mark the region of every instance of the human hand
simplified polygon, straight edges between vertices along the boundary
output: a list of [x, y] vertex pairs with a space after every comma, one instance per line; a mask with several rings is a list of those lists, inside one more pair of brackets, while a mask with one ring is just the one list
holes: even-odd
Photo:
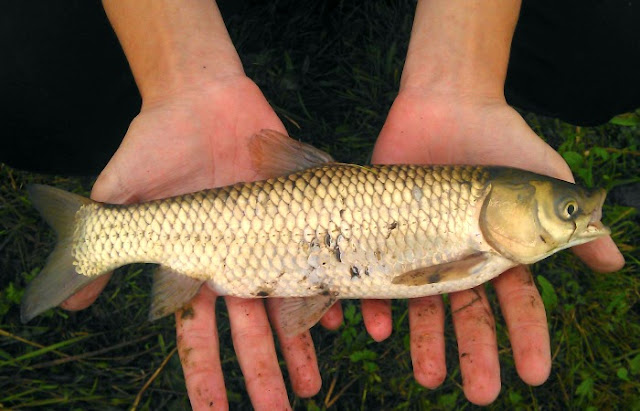
[[[519, 12], [520, 1], [487, 1], [471, 4], [463, 0], [424, 0], [418, 2], [399, 93], [393, 105], [374, 149], [373, 162], [383, 163], [452, 164], [497, 164], [521, 168], [571, 181], [571, 172], [561, 156], [539, 138], [504, 100], [504, 88], [511, 42]], [[551, 365], [549, 337], [544, 307], [531, 275], [525, 267], [519, 266], [507, 271], [492, 281], [507, 325], [517, 371], [525, 382], [532, 385], [542, 384], [548, 377]], [[470, 402], [488, 405], [501, 392], [495, 324], [483, 287], [470, 290], [450, 294], [452, 317], [457, 338], [463, 389]], [[441, 384], [446, 375], [444, 343], [444, 305], [439, 296], [409, 300], [412, 360], [417, 381], [427, 387], [434, 388]], [[610, 237], [574, 247], [575, 252], [591, 267], [600, 271], [611, 271], [621, 267], [625, 262]], [[368, 330], [375, 339], [385, 338], [391, 331], [391, 319], [388, 301], [363, 301], [363, 316]]]
[[[285, 132], [284, 127], [255, 84], [244, 76], [238, 75], [145, 102], [140, 113], [133, 121], [119, 149], [100, 175], [93, 188], [92, 198], [98, 201], [114, 203], [129, 203], [167, 197], [233, 183], [268, 177], [259, 175], [252, 169], [247, 147], [249, 138], [263, 127]], [[176, 314], [177, 342], [191, 404], [194, 409], [222, 409], [228, 406], [220, 360], [215, 308], [216, 294], [204, 285], [188, 307]], [[226, 297], [233, 342], [253, 406], [257, 409], [285, 409], [290, 406], [276, 354], [271, 329], [262, 300]], [[319, 390], [321, 382], [314, 349], [309, 332], [293, 338], [278, 335], [294, 391], [301, 397], [313, 396]], [[82, 309], [92, 303], [107, 283], [109, 275], [101, 277], [63, 303], [64, 308], [74, 310]], [[268, 301], [269, 311], [278, 301]]]
[[[407, 87], [402, 89], [394, 103], [374, 149], [373, 162], [393, 164], [478, 164], [514, 166], [573, 182], [570, 170], [560, 155], [536, 135], [517, 112], [506, 104], [504, 98], [487, 95], [458, 95]], [[517, 371], [523, 381], [531, 385], [541, 385], [549, 376], [551, 363], [549, 337], [544, 307], [529, 270], [523, 265], [509, 270], [492, 281], [506, 322]], [[500, 392], [500, 374], [494, 318], [483, 285], [474, 289], [450, 294], [452, 316], [457, 340], [464, 393], [470, 402], [488, 405]], [[444, 329], [444, 305], [440, 295], [409, 300], [409, 311], [411, 353], [415, 378], [424, 386], [434, 388], [442, 383], [446, 375]], [[609, 236], [572, 249], [589, 266], [598, 271], [612, 271], [620, 268], [625, 262]], [[391, 333], [391, 313], [388, 301], [365, 301], [361, 305], [368, 332], [379, 341]]]

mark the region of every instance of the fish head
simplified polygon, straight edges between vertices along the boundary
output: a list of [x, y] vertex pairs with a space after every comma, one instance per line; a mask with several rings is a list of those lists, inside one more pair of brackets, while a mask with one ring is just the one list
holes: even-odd
[[540, 260], [560, 250], [590, 241], [610, 234], [610, 229], [601, 223], [602, 209], [606, 193], [603, 189], [588, 190], [578, 185], [520, 170], [507, 169], [492, 173], [495, 177], [491, 179], [489, 189], [482, 206], [479, 224], [486, 241], [503, 256], [523, 264], [529, 264]]

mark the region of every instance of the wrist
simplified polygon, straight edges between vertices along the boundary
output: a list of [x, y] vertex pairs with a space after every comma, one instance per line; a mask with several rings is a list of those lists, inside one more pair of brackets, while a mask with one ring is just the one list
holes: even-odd
[[153, 101], [186, 89], [197, 89], [208, 83], [229, 77], [244, 75], [240, 59], [232, 43], [215, 2], [208, 0], [191, 0], [184, 4], [170, 0], [105, 1], [103, 3], [106, 12], [125, 52], [144, 102]]
[[496, 101], [505, 102], [504, 89], [504, 80], [487, 72], [480, 73], [475, 64], [467, 62], [468, 66], [453, 66], [443, 61], [423, 65], [417, 70], [403, 70], [399, 93], [410, 94], [418, 94], [444, 100], [454, 100], [458, 99], [471, 100]]
[[231, 71], [212, 75], [194, 75], [189, 73], [181, 72], [172, 77], [171, 84], [163, 87], [162, 83], [158, 84], [150, 84], [145, 93], [141, 92], [142, 98], [142, 109], [151, 109], [155, 107], [170, 106], [177, 104], [182, 105], [188, 102], [208, 106], [210, 102], [219, 100], [221, 96], [231, 93], [234, 87], [243, 88], [245, 84], [248, 86], [252, 85], [256, 88], [255, 83], [242, 72], [235, 73]]
[[231, 50], [194, 50], [192, 55], [189, 51], [176, 54], [171, 50], [166, 50], [162, 53], [167, 57], [161, 59], [155, 67], [150, 68], [143, 74], [135, 78], [144, 103], [149, 103], [187, 92], [197, 92], [236, 77], [246, 77], [241, 62], [235, 51], [231, 46]]
[[519, 1], [489, 0], [481, 2], [469, 2], [465, 0], [423, 0], [418, 3], [400, 89], [411, 89], [432, 94], [474, 96], [493, 99], [504, 99], [504, 86], [511, 42], [519, 10]]

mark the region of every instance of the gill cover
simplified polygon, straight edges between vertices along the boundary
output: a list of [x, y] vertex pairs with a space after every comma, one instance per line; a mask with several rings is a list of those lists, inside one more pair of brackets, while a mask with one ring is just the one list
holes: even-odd
[[519, 263], [528, 264], [537, 261], [551, 249], [555, 249], [558, 245], [540, 223], [538, 212], [538, 204], [536, 196], [536, 187], [528, 182], [521, 182], [511, 183], [501, 180], [492, 183], [490, 191], [483, 205], [480, 220], [480, 227], [487, 242], [503, 256]]

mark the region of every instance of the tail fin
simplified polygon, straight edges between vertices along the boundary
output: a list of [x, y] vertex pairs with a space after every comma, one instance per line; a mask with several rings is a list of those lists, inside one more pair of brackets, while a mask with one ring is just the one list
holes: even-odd
[[82, 205], [94, 202], [87, 198], [48, 186], [40, 185], [32, 185], [27, 188], [33, 204], [36, 208], [57, 233], [57, 243], [46, 264], [40, 273], [28, 286], [23, 299], [21, 309], [21, 319], [24, 323], [50, 308], [57, 306], [81, 288], [93, 281], [96, 277], [89, 277], [76, 273], [71, 252], [71, 242], [75, 227], [75, 215]]

